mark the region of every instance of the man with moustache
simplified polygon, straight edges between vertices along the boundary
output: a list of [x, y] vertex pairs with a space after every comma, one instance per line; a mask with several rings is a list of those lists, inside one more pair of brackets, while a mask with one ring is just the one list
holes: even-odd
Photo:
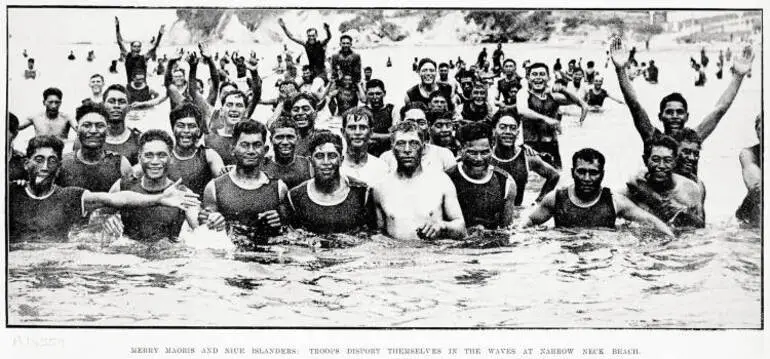
[[460, 136], [463, 140], [461, 159], [457, 166], [447, 172], [457, 192], [457, 198], [467, 227], [482, 226], [489, 229], [508, 227], [512, 222], [514, 218], [516, 186], [512, 177], [507, 173], [493, 166], [490, 162], [492, 152], [491, 141], [491, 131], [487, 125], [482, 123], [472, 123], [460, 129]]
[[448, 176], [442, 171], [423, 170], [422, 162], [426, 139], [425, 134], [413, 121], [403, 121], [396, 126], [392, 133], [393, 152], [398, 165], [374, 189], [373, 195], [377, 209], [378, 225], [385, 230], [386, 234], [398, 240], [430, 239], [438, 237], [463, 238], [467, 234], [465, 224], [454, 186]]
[[116, 193], [93, 192], [79, 187], [61, 187], [53, 183], [60, 166], [62, 151], [65, 144], [55, 136], [36, 136], [29, 141], [27, 148], [27, 160], [25, 167], [27, 174], [27, 183], [23, 185], [12, 184], [9, 186], [8, 201], [9, 220], [8, 225], [10, 244], [25, 241], [66, 241], [71, 227], [92, 210], [103, 207], [146, 207], [158, 205], [183, 209], [198, 205], [197, 195], [177, 188], [176, 184], [168, 187], [160, 194], [147, 195], [125, 191]]
[[751, 227], [759, 227], [762, 222], [762, 170], [763, 156], [761, 151], [761, 147], [763, 139], [762, 132], [762, 115], [758, 114], [755, 120], [755, 130], [759, 143], [753, 146], [742, 149], [739, 156], [742, 169], [742, 176], [748, 192], [736, 213], [738, 220]]
[[615, 228], [615, 222], [618, 217], [652, 226], [665, 235], [673, 237], [673, 233], [667, 225], [654, 216], [640, 208], [623, 195], [613, 195], [609, 188], [602, 187], [605, 159], [601, 153], [591, 148], [586, 148], [576, 152], [573, 156], [573, 161], [572, 175], [574, 184], [550, 193], [544, 198], [521, 224], [523, 228], [541, 224], [553, 217], [556, 228]]
[[[175, 242], [181, 230], [182, 224], [186, 219], [190, 228], [195, 229], [198, 225], [198, 214], [201, 209], [197, 206], [191, 206], [184, 209], [170, 208], [157, 205], [148, 207], [130, 209], [126, 208], [119, 210], [120, 218], [112, 217], [105, 226], [109, 232], [118, 236], [123, 234], [132, 239], [145, 242], [153, 242], [164, 238]], [[146, 195], [156, 195], [175, 185], [184, 190], [189, 191], [185, 186], [175, 182], [168, 177], [169, 166], [172, 159], [171, 154], [173, 146], [173, 141], [170, 135], [161, 130], [151, 129], [141, 135], [139, 140], [140, 148], [140, 154], [141, 176], [128, 176], [118, 180], [111, 186], [110, 193], [116, 193], [122, 191], [128, 191]]]
[[260, 123], [250, 120], [236, 123], [233, 129], [231, 138], [233, 142], [232, 152], [235, 159], [235, 166], [228, 173], [209, 182], [204, 191], [204, 209], [201, 216], [211, 229], [220, 229], [226, 226], [228, 235], [235, 244], [244, 247], [265, 244], [270, 237], [280, 234], [280, 230], [287, 217], [287, 211], [283, 203], [289, 190], [282, 180], [269, 177], [262, 169], [267, 149], [267, 129]]
[[559, 172], [549, 164], [541, 159], [539, 155], [531, 155], [524, 145], [516, 145], [521, 123], [521, 119], [514, 108], [499, 111], [492, 116], [491, 123], [493, 127], [494, 139], [493, 151], [491, 155], [491, 163], [511, 175], [516, 184], [515, 205], [520, 206], [523, 201], [524, 191], [528, 182], [530, 170], [543, 177], [545, 181], [535, 202], [539, 202], [558, 185], [560, 177]]
[[43, 93], [43, 103], [45, 107], [45, 111], [36, 115], [27, 118], [21, 121], [18, 128], [21, 131], [30, 126], [34, 127], [36, 136], [47, 135], [51, 135], [56, 136], [66, 142], [71, 128], [74, 130], [78, 127], [76, 120], [68, 115], [60, 112], [61, 105], [63, 96], [62, 91], [57, 88], [47, 88]]
[[173, 134], [175, 140], [171, 152], [171, 160], [168, 166], [168, 177], [172, 179], [182, 179], [182, 183], [194, 193], [202, 195], [205, 187], [211, 180], [226, 172], [222, 157], [214, 150], [198, 144], [203, 133], [204, 124], [201, 112], [194, 104], [184, 103], [170, 112], [169, 117]]
[[548, 66], [542, 63], [534, 63], [527, 68], [528, 92], [518, 92], [517, 110], [523, 118], [523, 135], [524, 143], [540, 153], [549, 164], [560, 170], [562, 165], [557, 134], [561, 132], [561, 118], [559, 114], [559, 107], [574, 104], [581, 106], [579, 122], [583, 122], [588, 112], [588, 105], [574, 93], [566, 89], [566, 85], [555, 84], [549, 89], [548, 83], [550, 79]]
[[315, 174], [313, 178], [290, 190], [287, 197], [292, 226], [296, 228], [301, 228], [318, 233], [343, 233], [358, 230], [365, 227], [376, 228], [377, 222], [369, 186], [360, 180], [341, 174], [340, 168], [343, 157], [342, 148], [342, 141], [340, 137], [328, 131], [320, 131], [314, 134], [310, 142], [311, 154], [311, 160]]
[[419, 61], [417, 69], [421, 80], [420, 84], [412, 86], [406, 93], [404, 103], [406, 104], [412, 102], [421, 102], [427, 106], [429, 102], [429, 98], [432, 93], [438, 91], [444, 94], [446, 98], [451, 98], [452, 94], [452, 87], [448, 84], [436, 82], [436, 73], [437, 67], [435, 61], [429, 58], [424, 58]]
[[342, 79], [345, 74], [350, 75], [354, 84], [358, 85], [360, 83], [362, 71], [361, 66], [361, 59], [360, 55], [352, 50], [352, 37], [348, 35], [342, 35], [340, 38], [340, 49], [338, 53], [333, 55], [331, 59], [331, 67], [337, 75], [333, 77], [337, 79]]
[[222, 159], [225, 166], [229, 166], [235, 164], [236, 160], [233, 154], [233, 140], [232, 135], [235, 126], [244, 120], [247, 112], [247, 103], [246, 96], [242, 91], [235, 90], [224, 95], [222, 111], [225, 116], [223, 126], [213, 131], [205, 136], [204, 141], [206, 147], [213, 149]]
[[[427, 110], [424, 104], [420, 102], [412, 102], [401, 108], [400, 112], [401, 122], [409, 121], [417, 125], [425, 142], [421, 148], [421, 166], [424, 171], [439, 171], [443, 172], [455, 166], [456, 162], [455, 157], [449, 149], [428, 143], [430, 129], [426, 114]], [[387, 164], [390, 171], [396, 170], [398, 163], [393, 150], [388, 150], [379, 157]], [[391, 142], [393, 137], [391, 133]]]
[[450, 111], [432, 110], [427, 113], [427, 119], [430, 130], [430, 143], [437, 146], [449, 149], [455, 157], [460, 151], [462, 146], [453, 133], [454, 129], [453, 115]]
[[313, 95], [306, 93], [299, 93], [285, 103], [285, 112], [289, 113], [297, 128], [297, 135], [296, 154], [304, 157], [308, 157], [310, 153], [309, 146], [310, 139], [314, 133], [317, 117], [317, 109], [316, 111], [317, 100]]
[[282, 180], [287, 186], [290, 189], [309, 179], [313, 176], [312, 166], [310, 160], [306, 157], [296, 155], [296, 146], [298, 138], [296, 125], [292, 119], [287, 117], [279, 117], [270, 127], [271, 141], [274, 155], [274, 159], [267, 159], [265, 164], [263, 170], [269, 177]]
[[644, 174], [635, 176], [627, 182], [627, 186], [621, 193], [638, 205], [663, 221], [677, 227], [690, 227], [703, 228], [705, 224], [705, 215], [703, 205], [703, 192], [697, 183], [683, 176], [673, 173], [678, 161], [678, 144], [673, 138], [659, 134], [646, 142], [643, 158], [648, 171]]
[[284, 23], [283, 19], [279, 18], [278, 23], [288, 38], [294, 42], [304, 47], [310, 68], [313, 74], [313, 77], [322, 77], [326, 81], [327, 76], [326, 75], [325, 63], [326, 59], [326, 47], [332, 36], [329, 25], [326, 23], [323, 24], [326, 34], [326, 38], [322, 41], [318, 41], [318, 31], [314, 28], [308, 28], [306, 32], [307, 36], [307, 41], [302, 41], [292, 36]]
[[60, 166], [59, 175], [56, 179], [56, 184], [63, 187], [80, 187], [90, 191], [99, 192], [107, 192], [115, 182], [123, 176], [131, 174], [131, 166], [127, 158], [117, 153], [105, 150], [105, 143], [108, 125], [107, 120], [110, 116], [106, 109], [100, 104], [87, 103], [76, 110], [76, 117], [78, 124], [78, 138], [80, 146], [76, 151], [64, 154]]
[[385, 176], [389, 169], [386, 163], [368, 152], [372, 131], [372, 114], [366, 107], [360, 107], [347, 112], [343, 117], [342, 122], [342, 127], [347, 145], [347, 150], [341, 164], [341, 172], [345, 175], [362, 181], [371, 186], [377, 183]]

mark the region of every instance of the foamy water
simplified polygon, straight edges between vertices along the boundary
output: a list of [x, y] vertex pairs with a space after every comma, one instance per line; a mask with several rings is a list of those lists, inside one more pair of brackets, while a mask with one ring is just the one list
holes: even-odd
[[[739, 229], [732, 216], [746, 192], [737, 160], [739, 149], [757, 143], [752, 123], [761, 106], [761, 51], [757, 51], [753, 77], [746, 79], [735, 102], [702, 150], [699, 175], [707, 187], [707, 227], [668, 243], [657, 243], [655, 235], [624, 229], [617, 232], [589, 231], [572, 234], [550, 230], [492, 236], [510, 244], [483, 249], [485, 240], [476, 238], [476, 248], [457, 248], [457, 243], [399, 243], [379, 236], [347, 249], [325, 249], [282, 244], [261, 255], [236, 255], [224, 237], [205, 231], [187, 237], [186, 244], [161, 243], [150, 248], [127, 241], [109, 244], [99, 238], [75, 237], [69, 244], [23, 245], [9, 253], [9, 320], [10, 324], [115, 325], [369, 326], [688, 327], [760, 327], [761, 249], [759, 233]], [[75, 45], [37, 46], [10, 38], [9, 110], [21, 117], [42, 111], [42, 89], [52, 85], [64, 90], [63, 111], [73, 114], [76, 104], [89, 95], [88, 80], [93, 73], [103, 73], [108, 83], [125, 83], [125, 74], [108, 74], [109, 61], [118, 55], [117, 45]], [[605, 186], [616, 188], [641, 167], [642, 144], [627, 109], [608, 100], [602, 114], [590, 114], [582, 127], [577, 127], [577, 115], [565, 116], [561, 146], [566, 168], [573, 151], [591, 146], [607, 156]], [[653, 58], [660, 68], [660, 83], [654, 87], [640, 80], [633, 83], [646, 110], [655, 119], [660, 98], [672, 91], [681, 91], [690, 102], [691, 127], [711, 110], [729, 81], [716, 79], [710, 66], [708, 86], [695, 89], [688, 58], [697, 54], [695, 47], [675, 51], [639, 52], [640, 62]], [[385, 80], [388, 101], [401, 105], [405, 90], [419, 80], [411, 70], [413, 56], [429, 56], [445, 62], [458, 56], [472, 62], [483, 46], [401, 46], [362, 50], [363, 63], [374, 68], [374, 77]], [[612, 96], [621, 97], [612, 66], [604, 70], [604, 48], [562, 47], [528, 44], [509, 44], [503, 50], [520, 64], [527, 59], [552, 64], [558, 56], [564, 64], [571, 58], [595, 61]], [[144, 120], [128, 126], [169, 129], [167, 102], [148, 112]], [[256, 50], [264, 60], [260, 71], [271, 69], [276, 47], [228, 45], [225, 49]], [[35, 81], [23, 80], [24, 47], [36, 58], [41, 76]], [[21, 149], [33, 134], [31, 128], [20, 135], [15, 146]], [[524, 203], [531, 203], [540, 187], [528, 189]], [[97, 51], [94, 63], [84, 61], [88, 49]], [[161, 77], [150, 78], [151, 88], [160, 89]], [[76, 50], [77, 62], [66, 61], [70, 49]], [[263, 119], [270, 110], [261, 106], [256, 116]], [[265, 97], [276, 93], [265, 80]], [[209, 76], [203, 66], [198, 75], [204, 80]], [[716, 48], [710, 52], [711, 64], [716, 63]], [[569, 184], [569, 172], [564, 172], [562, 185]], [[391, 56], [393, 67], [385, 68], [386, 57]]]

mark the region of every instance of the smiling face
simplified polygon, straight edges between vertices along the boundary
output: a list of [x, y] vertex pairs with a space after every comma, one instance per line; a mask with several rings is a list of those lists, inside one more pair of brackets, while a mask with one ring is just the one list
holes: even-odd
[[672, 173], [677, 161], [677, 156], [670, 148], [662, 146], [654, 146], [651, 150], [649, 158], [645, 162], [648, 169], [648, 177], [650, 182], [657, 183], [662, 183], [671, 179]]
[[436, 75], [436, 67], [431, 63], [427, 62], [422, 65], [419, 69], [419, 73], [421, 80], [422, 84], [427, 85], [431, 85], [435, 83]]
[[477, 86], [472, 89], [471, 95], [471, 99], [476, 106], [482, 106], [486, 104], [487, 100], [487, 91], [485, 87], [481, 87]]
[[371, 128], [369, 124], [369, 119], [364, 115], [349, 114], [346, 120], [346, 124], [344, 128], [344, 135], [348, 145], [351, 150], [359, 150], [367, 146], [371, 136]]
[[430, 127], [430, 135], [434, 143], [439, 144], [450, 144], [454, 141], [454, 137], [452, 133], [453, 127], [452, 118], [437, 118], [434, 122]]
[[239, 94], [231, 94], [226, 97], [223, 108], [225, 115], [226, 122], [231, 125], [235, 125], [243, 119], [246, 112], [246, 108], [245, 99]]
[[154, 180], [162, 178], [166, 176], [171, 156], [170, 154], [171, 150], [165, 142], [161, 140], [153, 140], [144, 144], [140, 150], [139, 161], [143, 171], [144, 176], [150, 179]]
[[307, 99], [301, 98], [295, 102], [291, 108], [291, 117], [295, 122], [298, 129], [306, 129], [313, 126], [314, 124], [316, 114], [315, 110], [312, 105]]
[[502, 116], [499, 120], [494, 129], [494, 135], [496, 139], [496, 145], [506, 147], [513, 147], [515, 143], [518, 136], [520, 125], [518, 121], [511, 116]]
[[673, 135], [674, 134], [683, 128], [689, 117], [689, 114], [683, 103], [678, 101], [670, 101], [665, 104], [663, 111], [659, 115], [659, 119], [663, 124], [665, 133]]
[[175, 70], [172, 74], [172, 80], [175, 86], [179, 87], [180, 88], [185, 86], [186, 84], [185, 78], [185, 74], [183, 71], [179, 70]]
[[196, 145], [202, 134], [201, 130], [194, 117], [186, 117], [177, 120], [174, 125], [173, 130], [176, 146], [185, 149], [193, 148]]
[[233, 155], [236, 160], [237, 166], [246, 169], [253, 169], [259, 167], [263, 160], [268, 148], [265, 144], [264, 137], [260, 134], [251, 134], [243, 133], [237, 139], [233, 151]]
[[91, 112], [85, 115], [78, 121], [78, 126], [77, 130], [78, 138], [82, 148], [91, 149], [101, 149], [105, 143], [107, 128], [107, 121], [101, 114]]
[[478, 171], [486, 169], [489, 165], [492, 153], [490, 142], [488, 138], [481, 138], [464, 144], [462, 152], [462, 161], [466, 169]]
[[527, 78], [530, 88], [535, 91], [540, 92], [545, 91], [545, 90], [550, 79], [548, 69], [544, 67], [536, 67], [534, 68], [530, 68]]
[[104, 79], [99, 76], [94, 76], [96, 77], [92, 77], [89, 81], [89, 86], [91, 89], [93, 94], [101, 94], [104, 84]]
[[340, 44], [341, 52], [348, 53], [351, 51], [352, 44], [352, 40], [348, 38], [343, 38], [342, 40], [341, 38]]
[[298, 137], [295, 129], [288, 127], [274, 129], [274, 133], [272, 135], [271, 140], [275, 154], [282, 158], [293, 158], [295, 151]]
[[698, 165], [700, 157], [701, 145], [695, 142], [681, 141], [678, 147], [677, 156], [677, 165], [676, 169], [679, 174], [689, 177], [697, 176]]
[[307, 35], [307, 43], [312, 44], [316, 42], [317, 40], [317, 30], [313, 29], [308, 29], [306, 33]]
[[310, 157], [313, 167], [315, 180], [321, 182], [328, 182], [337, 180], [340, 176], [340, 167], [342, 160], [342, 155], [336, 147], [331, 143], [327, 142], [314, 148]]

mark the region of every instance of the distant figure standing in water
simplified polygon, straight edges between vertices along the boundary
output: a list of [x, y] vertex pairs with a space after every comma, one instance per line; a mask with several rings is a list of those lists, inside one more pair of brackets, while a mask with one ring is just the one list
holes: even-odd
[[92, 62], [95, 58], [94, 51], [92, 50], [91, 49], [88, 53], [87, 57], [87, 61], [90, 62]]
[[28, 57], [28, 53], [26, 49], [24, 49], [22, 55], [23, 53], [23, 57], [26, 58]]
[[38, 72], [34, 67], [35, 65], [35, 59], [33, 58], [29, 58], [27, 62], [27, 69], [25, 69], [24, 78], [27, 79], [36, 79]]
[[141, 54], [142, 44], [140, 41], [134, 41], [130, 43], [130, 53], [125, 47], [123, 43], [124, 41], [120, 32], [120, 26], [118, 17], [115, 17], [115, 26], [117, 42], [121, 53], [121, 57], [125, 57], [125, 63], [127, 83], [132, 82], [134, 73], [141, 73], [145, 75], [147, 74], [147, 58], [155, 58], [155, 53], [163, 35], [165, 30], [165, 25], [161, 26], [155, 41], [149, 51], [145, 54]]
[[705, 68], [706, 68], [709, 62], [709, 58], [706, 56], [705, 47], [701, 49], [700, 56], [700, 63], [704, 69]]
[[392, 62], [390, 56], [389, 56], [386, 63], [386, 67], [392, 67]]
[[314, 28], [308, 28], [306, 32], [307, 36], [307, 40], [303, 41], [296, 38], [291, 34], [284, 23], [283, 19], [279, 18], [278, 21], [280, 26], [288, 38], [298, 44], [304, 47], [308, 60], [308, 64], [310, 67], [314, 77], [321, 77], [326, 82], [328, 82], [328, 78], [326, 74], [325, 62], [326, 58], [326, 47], [332, 37], [329, 24], [325, 23], [323, 24], [326, 34], [326, 38], [322, 41], [318, 41], [318, 31]]
[[73, 51], [71, 50], [67, 58], [69, 59], [67, 60], [74, 61], [76, 58]]
[[653, 84], [657, 84], [658, 82], [658, 78], [659, 70], [655, 64], [654, 60], [650, 60], [649, 64], [645, 73], [645, 79], [648, 83]]
[[694, 86], [698, 87], [702, 87], [705, 86], [706, 80], [707, 82], [706, 75], [703, 69], [699, 64], [694, 64], [694, 68], [697, 74], [696, 75], [695, 79]]
[[112, 60], [109, 68], [109, 72], [113, 74], [117, 74], [118, 73], [117, 66], [117, 60]]
[[761, 150], [763, 140], [762, 137], [762, 115], [758, 114], [755, 120], [755, 130], [759, 143], [753, 146], [742, 149], [740, 153], [739, 158], [741, 164], [743, 180], [747, 188], [748, 192], [736, 213], [738, 220], [751, 227], [759, 227], [762, 222], [762, 167], [763, 158]]

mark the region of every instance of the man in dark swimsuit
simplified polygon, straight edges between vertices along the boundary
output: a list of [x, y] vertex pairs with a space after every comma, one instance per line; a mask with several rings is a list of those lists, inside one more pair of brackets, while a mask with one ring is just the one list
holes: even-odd
[[15, 150], [12, 145], [14, 140], [18, 134], [19, 121], [17, 116], [12, 113], [8, 113], [7, 140], [6, 153], [7, 163], [7, 177], [8, 181], [13, 181], [27, 178], [26, 177], [26, 171], [24, 167], [26, 162], [25, 155]]
[[492, 59], [493, 65], [493, 69], [496, 75], [500, 73], [500, 69], [502, 68], [504, 64], [501, 64], [501, 61], [504, 57], [504, 53], [502, 50], [502, 44], [498, 42], [496, 50], [493, 52]]
[[491, 142], [492, 132], [486, 124], [478, 123], [472, 123], [463, 127], [459, 133], [463, 143], [461, 161], [446, 173], [452, 181], [457, 192], [457, 196], [463, 215], [466, 226], [471, 227], [479, 225], [491, 229], [502, 227], [508, 227], [513, 221], [515, 208], [516, 186], [512, 176], [490, 163], [492, 151]]
[[460, 151], [462, 146], [455, 136], [454, 131], [453, 115], [450, 111], [430, 110], [426, 115], [427, 120], [430, 127], [430, 143], [437, 146], [446, 148], [452, 151], [453, 155], [457, 156]]
[[613, 195], [609, 188], [602, 187], [605, 159], [603, 155], [594, 149], [586, 148], [575, 153], [572, 159], [573, 167], [571, 172], [574, 182], [571, 186], [549, 193], [537, 206], [523, 223], [522, 228], [541, 224], [553, 217], [556, 228], [615, 228], [615, 223], [617, 216], [631, 221], [647, 224], [654, 227], [663, 234], [673, 237], [673, 234], [665, 223], [639, 207], [622, 195]]
[[272, 143], [274, 158], [266, 161], [263, 170], [267, 175], [273, 178], [282, 180], [287, 186], [290, 189], [313, 177], [312, 167], [310, 160], [306, 157], [296, 155], [296, 146], [298, 138], [297, 131], [297, 127], [294, 121], [290, 118], [282, 116], [272, 123], [269, 130], [271, 135], [270, 139]]
[[429, 102], [429, 98], [432, 93], [438, 91], [442, 92], [446, 98], [452, 98], [452, 88], [450, 85], [436, 82], [436, 73], [437, 67], [434, 60], [427, 58], [423, 58], [418, 65], [418, 71], [421, 80], [420, 84], [414, 86], [407, 90], [404, 100], [405, 104], [411, 102], [422, 102], [427, 106]]
[[393, 104], [383, 102], [386, 92], [384, 83], [378, 79], [374, 79], [366, 83], [366, 103], [365, 108], [371, 112], [372, 119], [371, 130], [371, 142], [368, 149], [369, 153], [375, 156], [379, 156], [390, 149], [390, 129], [394, 123], [394, 119], [398, 118], [398, 111]]
[[[498, 93], [496, 97], [499, 107], [510, 107], [516, 104], [515, 94], [522, 89], [521, 78], [516, 72], [516, 62], [512, 59], [506, 59], [503, 63], [503, 71], [504, 77], [497, 81], [497, 89]], [[499, 103], [501, 97], [505, 100]], [[514, 92], [510, 91], [515, 88]]]
[[485, 122], [489, 120], [493, 112], [488, 100], [488, 92], [487, 85], [482, 82], [475, 82], [472, 88], [470, 101], [464, 102], [460, 113], [464, 122]]
[[739, 158], [742, 168], [742, 176], [748, 192], [739, 208], [736, 212], [736, 218], [751, 227], [759, 227], [762, 222], [762, 169], [763, 157], [761, 152], [761, 148], [763, 140], [762, 131], [762, 114], [756, 116], [755, 125], [755, 130], [759, 143], [753, 146], [742, 149], [740, 153]]
[[352, 50], [352, 38], [348, 35], [342, 35], [340, 38], [340, 51], [332, 56], [331, 63], [331, 68], [333, 69], [334, 73], [333, 79], [341, 79], [346, 74], [351, 75], [354, 83], [359, 84], [361, 80], [361, 59], [360, 55]]
[[283, 20], [279, 18], [279, 24], [289, 39], [304, 47], [309, 64], [313, 73], [314, 77], [322, 77], [325, 81], [329, 81], [326, 75], [325, 63], [326, 59], [326, 46], [332, 37], [329, 24], [325, 23], [323, 25], [326, 32], [326, 38], [322, 41], [317, 41], [318, 34], [316, 29], [310, 27], [307, 31], [307, 41], [302, 41], [294, 37], [287, 28]]
[[287, 196], [290, 213], [291, 223], [296, 227], [319, 233], [342, 233], [358, 230], [365, 227], [372, 228], [377, 228], [375, 209], [369, 186], [362, 181], [340, 174], [340, 167], [343, 159], [342, 144], [340, 137], [328, 131], [320, 131], [313, 136], [310, 142], [311, 160], [315, 174], [313, 178], [304, 182], [291, 190]]
[[223, 104], [221, 111], [224, 118], [222, 127], [215, 130], [205, 136], [204, 141], [205, 145], [218, 153], [226, 166], [235, 164], [235, 158], [233, 154], [233, 147], [234, 141], [232, 137], [233, 130], [236, 125], [248, 118], [248, 114], [253, 112], [255, 106], [258, 98], [251, 102], [247, 101], [245, 94], [238, 90], [226, 92], [222, 100]]
[[226, 174], [209, 182], [204, 191], [204, 209], [200, 217], [211, 228], [216, 229], [227, 228], [228, 237], [238, 246], [247, 248], [257, 245], [266, 244], [269, 238], [280, 234], [281, 225], [287, 220], [287, 210], [283, 204], [289, 188], [282, 181], [268, 176], [262, 170], [265, 155], [268, 150], [267, 141], [267, 130], [263, 124], [248, 120], [236, 124], [232, 131], [232, 140], [234, 144], [232, 151], [235, 158], [235, 167]]
[[586, 88], [581, 97], [589, 107], [589, 110], [593, 112], [599, 112], [603, 110], [603, 106], [604, 100], [608, 98], [620, 104], [624, 104], [624, 102], [612, 96], [602, 87], [604, 78], [600, 75], [594, 76], [593, 86]]
[[130, 53], [124, 46], [124, 41], [120, 32], [120, 24], [116, 15], [115, 22], [116, 36], [121, 55], [121, 57], [125, 57], [125, 62], [127, 82], [132, 82], [134, 74], [139, 73], [147, 74], [147, 58], [154, 58], [157, 49], [165, 30], [165, 25], [161, 25], [157, 36], [149, 51], [145, 55], [141, 54], [142, 43], [138, 41], [131, 42], [130, 47]]
[[289, 114], [296, 124], [298, 137], [297, 141], [296, 154], [300, 156], [308, 157], [310, 153], [309, 147], [308, 147], [310, 139], [315, 131], [315, 127], [317, 116], [317, 100], [313, 95], [306, 93], [301, 93], [296, 95], [291, 99], [285, 103], [284, 112]]

